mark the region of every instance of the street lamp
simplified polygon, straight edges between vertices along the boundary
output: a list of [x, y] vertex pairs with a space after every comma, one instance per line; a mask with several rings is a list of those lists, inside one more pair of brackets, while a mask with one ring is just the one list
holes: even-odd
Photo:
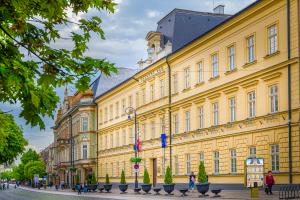
[[[128, 116], [128, 120], [131, 120], [131, 114], [135, 115], [134, 116], [135, 133], [135, 145], [134, 143], [135, 158], [137, 158], [138, 151], [137, 144], [137, 124], [136, 111], [135, 109], [131, 107], [127, 107], [125, 110], [125, 112]], [[135, 175], [135, 188], [138, 188], [138, 173], [136, 170]], [[137, 165], [137, 163], [135, 160], [135, 165]]]

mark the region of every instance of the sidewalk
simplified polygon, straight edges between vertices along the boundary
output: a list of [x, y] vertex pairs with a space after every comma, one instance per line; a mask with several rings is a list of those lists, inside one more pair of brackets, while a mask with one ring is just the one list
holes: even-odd
[[[96, 192], [82, 193], [80, 196], [100, 198], [118, 199], [123, 200], [137, 199], [141, 200], [158, 199], [195, 199], [199, 199], [199, 194], [196, 190], [191, 192], [186, 193], [189, 196], [181, 197], [180, 191], [173, 191], [174, 195], [167, 196], [163, 190], [161, 191], [161, 195], [155, 195], [155, 192], [152, 191], [150, 195], [144, 195], [144, 193], [139, 194], [135, 194], [133, 190], [130, 187], [127, 191], [127, 194], [120, 194], [120, 191], [117, 189], [112, 189], [111, 193], [102, 192], [104, 193]], [[250, 195], [250, 190], [225, 190], [220, 193], [221, 197], [215, 199], [226, 199], [247, 200], [251, 200]], [[69, 196], [78, 196], [77, 192], [74, 192], [68, 189], [66, 190], [62, 190], [56, 191], [55, 188], [39, 189], [30, 188], [24, 187], [19, 188], [30, 191], [37, 192], [52, 194], [66, 195]], [[274, 191], [272, 195], [267, 195], [261, 190], [257, 199], [265, 200], [278, 199], [278, 191]], [[201, 198], [202, 199], [211, 199], [215, 195], [209, 192], [209, 197]]]

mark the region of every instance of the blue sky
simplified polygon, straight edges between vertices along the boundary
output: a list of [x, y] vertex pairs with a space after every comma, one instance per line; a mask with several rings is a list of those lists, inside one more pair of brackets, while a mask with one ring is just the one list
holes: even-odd
[[[175, 8], [187, 9], [197, 11], [212, 12], [213, 6], [220, 4], [225, 5], [225, 14], [234, 14], [256, 0], [115, 0], [118, 4], [115, 14], [101, 13], [100, 15], [104, 21], [102, 26], [106, 35], [106, 40], [100, 40], [100, 38], [93, 36], [89, 44], [89, 49], [85, 54], [97, 58], [105, 58], [114, 63], [119, 67], [137, 68], [137, 61], [142, 58], [146, 58], [146, 44], [145, 37], [148, 32], [156, 29], [157, 22]], [[5, 111], [13, 109], [12, 113], [15, 117], [16, 122], [23, 127], [24, 134], [28, 141], [30, 146], [38, 150], [43, 149], [53, 141], [53, 135], [50, 127], [54, 125], [54, 120], [49, 118], [45, 118], [46, 129], [41, 131], [38, 127], [33, 128], [25, 124], [23, 119], [17, 118], [21, 108], [17, 105], [0, 104], [0, 108]], [[90, 10], [89, 14], [82, 14], [75, 16], [69, 12], [68, 15], [73, 21], [77, 21], [82, 18], [87, 18], [98, 13], [94, 10]], [[54, 46], [61, 47], [72, 47], [71, 41], [58, 41]], [[70, 27], [62, 27], [61, 32], [65, 33], [78, 28], [74, 25]], [[58, 96], [62, 97], [63, 92], [63, 88], [59, 88], [57, 91]], [[75, 93], [74, 89], [71, 89], [70, 93]]]

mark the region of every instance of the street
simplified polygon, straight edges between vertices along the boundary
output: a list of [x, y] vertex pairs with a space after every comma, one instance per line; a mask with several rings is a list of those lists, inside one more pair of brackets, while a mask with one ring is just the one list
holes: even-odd
[[28, 191], [21, 189], [18, 188], [18, 189], [11, 188], [7, 190], [1, 190], [0, 193], [0, 200], [93, 200], [97, 199], [106, 200], [113, 200], [110, 198], [96, 198], [90, 197], [74, 196], [60, 195], [62, 194], [56, 195], [58, 194], [51, 194], [36, 192]]

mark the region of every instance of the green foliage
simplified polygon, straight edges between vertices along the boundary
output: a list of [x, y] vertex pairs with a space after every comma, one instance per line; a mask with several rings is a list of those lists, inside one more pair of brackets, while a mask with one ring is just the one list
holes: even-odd
[[142, 158], [138, 157], [133, 157], [129, 160], [133, 163], [140, 163], [142, 160]]
[[168, 166], [166, 170], [164, 181], [165, 184], [172, 184], [173, 183], [171, 170], [169, 166]]
[[94, 171], [92, 174], [91, 180], [91, 184], [97, 184], [97, 182], [96, 177]]
[[37, 161], [29, 161], [24, 167], [24, 175], [27, 180], [28, 180], [32, 179], [34, 174], [39, 174], [41, 176], [46, 174], [45, 169], [45, 165], [43, 161], [39, 160]]
[[146, 184], [150, 184], [150, 179], [149, 174], [146, 168], [145, 167], [144, 172], [143, 183]]
[[[14, 121], [14, 119], [12, 115], [3, 113], [1, 109], [0, 110], [0, 164], [13, 162], [16, 157], [24, 151], [24, 147], [27, 145], [27, 141], [24, 139], [22, 130]], [[1, 100], [1, 75], [0, 77], [0, 102]], [[1, 52], [1, 47], [0, 50]]]
[[81, 183], [80, 182], [80, 178], [78, 174], [77, 174], [75, 178], [76, 185], [77, 184]]
[[11, 171], [6, 171], [1, 173], [0, 174], [0, 179], [9, 180], [13, 179], [14, 177], [13, 176], [13, 172]]
[[105, 183], [106, 184], [110, 184], [110, 182], [108, 174], [106, 174]]
[[34, 150], [30, 148], [29, 150], [22, 155], [21, 159], [20, 159], [23, 164], [25, 165], [29, 162], [32, 161], [36, 161], [40, 160], [40, 157], [38, 153]]
[[[52, 117], [59, 99], [55, 92], [55, 88], [74, 83], [79, 91], [85, 91], [89, 86], [91, 78], [99, 71], [106, 75], [117, 72], [117, 68], [111, 63], [104, 59], [96, 59], [84, 55], [86, 51], [92, 34], [105, 40], [104, 33], [101, 27], [102, 20], [97, 16], [101, 16], [101, 12], [106, 11], [113, 13], [116, 5], [113, 1], [109, 0], [51, 1], [37, 0], [3, 0], [0, 5], [0, 102], [7, 102], [13, 104], [19, 102], [22, 108], [20, 116], [24, 118], [29, 125], [45, 128], [43, 117], [48, 116]], [[78, 21], [73, 21], [68, 16], [72, 15], [76, 19], [80, 13], [84, 13], [85, 16], [89, 16], [88, 11], [92, 10], [98, 13], [85, 19], [83, 18]], [[65, 40], [69, 40], [71, 45], [58, 47], [58, 43], [64, 42]]]
[[121, 179], [120, 183], [122, 184], [126, 184], [125, 173], [123, 169], [121, 175]]
[[199, 165], [198, 176], [198, 181], [199, 183], [203, 183], [207, 182], [207, 177], [205, 169], [204, 163], [202, 160]]

